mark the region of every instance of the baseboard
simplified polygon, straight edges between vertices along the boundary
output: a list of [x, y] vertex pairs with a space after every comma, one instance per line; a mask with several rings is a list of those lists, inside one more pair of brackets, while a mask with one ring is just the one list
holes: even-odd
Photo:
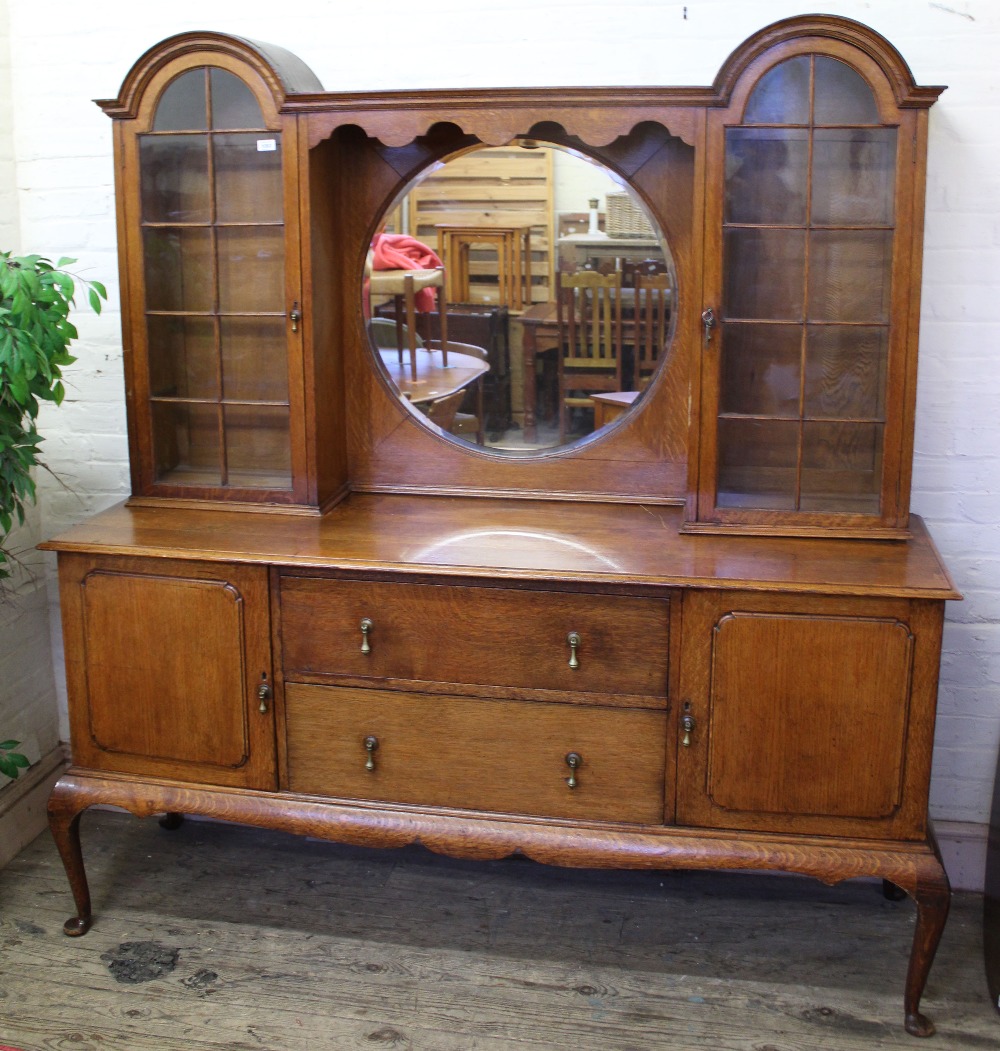
[[944, 865], [954, 889], [983, 893], [985, 880], [985, 868], [989, 828], [988, 824], [935, 820], [934, 827]]
[[54, 782], [69, 764], [65, 746], [61, 745], [51, 751], [14, 781], [10, 782], [0, 793], [0, 869], [5, 866], [47, 827], [46, 804]]

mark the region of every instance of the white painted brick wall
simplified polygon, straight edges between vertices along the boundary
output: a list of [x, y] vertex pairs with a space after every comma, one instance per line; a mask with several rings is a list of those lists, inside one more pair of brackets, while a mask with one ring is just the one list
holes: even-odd
[[[42, 22], [30, 0], [10, 0], [18, 200], [24, 247], [79, 256], [91, 275], [116, 285], [110, 124], [88, 100], [114, 96], [131, 64], [147, 47], [166, 36], [190, 29], [216, 29], [280, 44], [306, 60], [329, 90], [544, 84], [709, 84], [732, 48], [770, 21], [818, 8], [864, 21], [893, 41], [921, 83], [950, 85], [931, 113], [928, 205], [913, 509], [925, 515], [966, 601], [950, 607], [943, 662], [939, 733], [931, 799], [934, 816], [969, 823], [986, 821], [1000, 733], [1000, 471], [1000, 76], [1000, 4], [993, 0], [825, 0], [822, 4], [741, 0], [486, 0], [421, 0], [381, 0], [376, 4], [302, 0], [279, 11], [239, 0], [178, 0], [163, 6], [114, 0], [88, 5], [61, 4]], [[126, 494], [127, 465], [117, 304], [99, 319], [80, 312], [80, 360], [66, 405], [45, 415], [48, 459], [76, 496], [45, 485], [44, 531], [51, 534]]]
[[[41, 538], [41, 509], [32, 508], [24, 527], [15, 529], [5, 543], [26, 568], [15, 573], [0, 589], [0, 740], [14, 739], [21, 742], [20, 751], [34, 762], [59, 744], [60, 730], [49, 630], [49, 614], [44, 561], [34, 548]], [[11, 56], [6, 9], [0, 4], [0, 251], [19, 248], [19, 210], [17, 206], [13, 108], [11, 104]], [[8, 780], [0, 774], [0, 786]]]

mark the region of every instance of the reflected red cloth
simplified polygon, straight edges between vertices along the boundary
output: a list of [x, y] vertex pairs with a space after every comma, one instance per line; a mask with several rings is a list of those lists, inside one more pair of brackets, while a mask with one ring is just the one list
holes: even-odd
[[[379, 234], [372, 240], [373, 270], [410, 270], [439, 268], [443, 265], [437, 254], [425, 244], [408, 235], [396, 234]], [[421, 312], [431, 312], [435, 309], [436, 288], [425, 288], [417, 291], [415, 298], [416, 309]]]

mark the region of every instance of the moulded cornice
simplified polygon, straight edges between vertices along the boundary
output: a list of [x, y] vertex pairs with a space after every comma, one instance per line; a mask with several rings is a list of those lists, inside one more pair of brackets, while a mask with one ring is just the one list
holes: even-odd
[[146, 51], [131, 68], [124, 80], [117, 99], [97, 100], [97, 105], [110, 117], [128, 119], [137, 116], [140, 99], [150, 80], [168, 63], [192, 53], [218, 53], [245, 62], [257, 72], [269, 88], [279, 109], [283, 106], [287, 96], [294, 92], [322, 92], [322, 84], [305, 63], [285, 49], [266, 43], [217, 32], [198, 31], [179, 34], [163, 40]]
[[944, 90], [945, 86], [919, 86], [902, 56], [892, 44], [869, 26], [853, 20], [831, 15], [807, 15], [788, 18], [774, 23], [757, 32], [736, 48], [723, 64], [713, 84], [713, 92], [717, 98], [716, 105], [727, 105], [737, 81], [750, 64], [768, 49], [788, 41], [817, 37], [841, 41], [868, 55], [882, 70], [892, 88], [897, 105], [901, 108], [929, 108]]

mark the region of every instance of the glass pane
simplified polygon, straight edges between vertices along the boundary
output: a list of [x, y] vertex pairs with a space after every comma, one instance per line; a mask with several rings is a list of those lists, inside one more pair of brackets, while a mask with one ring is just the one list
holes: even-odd
[[881, 482], [883, 426], [876, 424], [840, 423], [805, 423], [803, 427], [802, 510], [827, 510], [835, 512], [877, 514], [879, 510], [879, 494]]
[[285, 318], [258, 318], [228, 317], [221, 320], [221, 345], [224, 395], [226, 399], [252, 401], [287, 401], [289, 396], [286, 356]]
[[258, 134], [220, 134], [213, 137], [216, 190], [216, 214], [218, 222], [256, 222], [281, 221], [283, 215], [280, 140], [280, 135], [262, 136]]
[[222, 480], [219, 438], [218, 409], [214, 406], [153, 402], [152, 407], [154, 454], [158, 480], [182, 485], [220, 485]]
[[799, 423], [794, 422], [735, 419], [719, 419], [719, 480], [717, 503], [719, 507], [745, 508], [795, 509], [795, 502]]
[[205, 135], [169, 136], [143, 136], [140, 141], [141, 196], [142, 219], [147, 222], [204, 222], [210, 220], [210, 197], [208, 191], [208, 139]]
[[815, 124], [879, 124], [879, 114], [873, 92], [864, 79], [852, 68], [839, 60], [824, 56], [816, 56], [816, 71], [814, 120]]
[[815, 231], [810, 234], [809, 319], [815, 321], [886, 322], [888, 317], [892, 254], [892, 235], [890, 231]]
[[809, 119], [809, 96], [810, 60], [808, 56], [799, 56], [780, 63], [763, 76], [750, 95], [744, 117], [744, 123], [806, 124]]
[[805, 225], [806, 219], [808, 164], [808, 132], [804, 130], [787, 130], [764, 128], [731, 128], [726, 132], [726, 172], [725, 221], [729, 223], [771, 223]]
[[797, 320], [802, 319], [804, 300], [805, 232], [797, 230], [729, 229], [724, 234], [725, 313], [726, 318]]
[[172, 81], [164, 91], [159, 100], [153, 125], [153, 131], [194, 130], [207, 130], [207, 115], [205, 77], [205, 67], [187, 71]]
[[214, 321], [207, 318], [189, 318], [153, 315], [148, 318], [150, 387], [153, 397], [207, 398], [212, 400], [218, 397], [218, 371]]
[[812, 220], [819, 224], [853, 224], [891, 225], [894, 221], [894, 187], [896, 155], [896, 129], [823, 130], [816, 129], [814, 141]]
[[214, 298], [211, 235], [209, 229], [187, 228], [147, 228], [144, 232], [146, 303], [148, 310], [167, 311], [203, 312], [212, 310]]
[[817, 326], [811, 325], [807, 330], [805, 414], [811, 416], [879, 420], [884, 418], [885, 385], [888, 355], [888, 329], [881, 327], [833, 325]]
[[212, 129], [261, 129], [265, 127], [260, 105], [250, 89], [240, 78], [225, 70], [214, 67], [211, 71]]
[[250, 228], [223, 228], [218, 230], [219, 295], [221, 312], [284, 312], [283, 227], [254, 227]]
[[282, 408], [225, 406], [224, 415], [229, 485], [235, 487], [268, 488], [291, 488], [290, 421], [289, 410]]
[[799, 418], [801, 342], [801, 328], [797, 325], [783, 325], [728, 323], [724, 331], [720, 383], [720, 412]]

